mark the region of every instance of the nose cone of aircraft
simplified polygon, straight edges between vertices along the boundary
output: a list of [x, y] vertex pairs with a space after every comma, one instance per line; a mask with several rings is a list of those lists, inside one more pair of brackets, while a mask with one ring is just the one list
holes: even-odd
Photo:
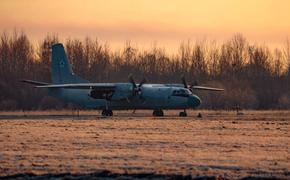
[[191, 109], [192, 108], [198, 107], [201, 103], [201, 101], [199, 97], [195, 95], [190, 95], [188, 99], [188, 105]]

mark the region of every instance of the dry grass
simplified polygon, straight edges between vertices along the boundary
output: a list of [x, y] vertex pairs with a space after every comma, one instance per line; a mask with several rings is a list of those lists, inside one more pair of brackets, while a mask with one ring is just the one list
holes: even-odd
[[[251, 176], [289, 178], [290, 160], [290, 138], [289, 125], [290, 111], [243, 111], [244, 115], [238, 115], [234, 112], [226, 111], [189, 111], [190, 117], [179, 118], [176, 111], [166, 111], [167, 116], [160, 118], [151, 117], [151, 111], [138, 111], [132, 115], [132, 111], [121, 111], [115, 112], [116, 116], [109, 118], [102, 118], [97, 111], [80, 111], [80, 116], [72, 115], [72, 111], [42, 111], [20, 112], [0, 112], [0, 175], [2, 176], [20, 173], [33, 173], [37, 174], [70, 172], [75, 173], [88, 173], [97, 171], [101, 169], [106, 169], [116, 173], [146, 173], [191, 175], [195, 177], [204, 175], [209, 176], [221, 176], [229, 179]], [[203, 113], [203, 118], [195, 117], [198, 112]]]

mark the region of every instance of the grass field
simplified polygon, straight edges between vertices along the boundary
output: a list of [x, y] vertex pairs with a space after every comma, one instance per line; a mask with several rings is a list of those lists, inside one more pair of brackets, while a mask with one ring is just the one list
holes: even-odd
[[[178, 117], [178, 111], [165, 111], [166, 116], [158, 118], [151, 116], [152, 111], [138, 111], [134, 114], [130, 111], [116, 111], [114, 117], [105, 118], [100, 116], [98, 111], [80, 111], [79, 113], [71, 111], [54, 111], [0, 112], [0, 176], [7, 178], [26, 177], [46, 178], [51, 177], [92, 177], [161, 178], [172, 177], [195, 178], [204, 177], [234, 179], [253, 177], [290, 179], [290, 111], [244, 111], [238, 115], [233, 111], [201, 111], [188, 111], [189, 117], [183, 118]], [[195, 116], [200, 112], [203, 118]]]

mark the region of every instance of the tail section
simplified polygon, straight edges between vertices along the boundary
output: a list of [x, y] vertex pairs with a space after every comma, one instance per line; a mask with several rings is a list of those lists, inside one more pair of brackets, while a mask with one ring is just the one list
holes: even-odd
[[60, 84], [79, 83], [88, 83], [88, 81], [81, 78], [73, 73], [71, 66], [69, 63], [67, 56], [64, 49], [63, 45], [59, 43], [60, 44], [54, 44], [52, 47], [52, 58], [51, 69], [52, 83], [55, 84]]

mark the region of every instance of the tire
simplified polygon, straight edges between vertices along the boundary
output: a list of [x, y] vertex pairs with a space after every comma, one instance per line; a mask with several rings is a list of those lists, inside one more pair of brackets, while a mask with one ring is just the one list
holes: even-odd
[[165, 115], [164, 114], [162, 110], [159, 110], [159, 114], [157, 114], [161, 117]]
[[179, 113], [179, 116], [182, 117], [187, 117], [187, 113], [183, 111]]
[[108, 110], [108, 116], [113, 116], [113, 111], [112, 110]]
[[108, 110], [104, 109], [103, 111], [102, 109], [102, 116], [113, 116], [113, 114], [112, 110]]
[[160, 117], [164, 116], [164, 114], [162, 110], [154, 110], [153, 112], [153, 116]]
[[106, 114], [106, 110], [102, 110], [102, 114], [101, 112], [102, 116], [108, 116]]

